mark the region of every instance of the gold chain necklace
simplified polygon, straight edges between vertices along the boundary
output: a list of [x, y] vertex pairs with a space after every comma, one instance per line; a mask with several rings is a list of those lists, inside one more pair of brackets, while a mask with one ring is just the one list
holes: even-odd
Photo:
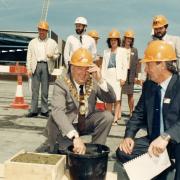
[[[68, 77], [64, 76], [64, 80], [67, 85], [72, 96], [78, 101], [80, 101], [80, 97], [78, 92], [77, 90], [71, 81]], [[85, 90], [84, 99], [87, 103], [87, 100], [89, 97], [93, 88], [93, 81], [91, 73], [90, 76], [87, 81], [85, 85]]]

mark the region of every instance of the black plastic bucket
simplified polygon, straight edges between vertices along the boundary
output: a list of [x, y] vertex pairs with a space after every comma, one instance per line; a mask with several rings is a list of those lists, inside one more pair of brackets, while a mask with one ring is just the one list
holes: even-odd
[[110, 151], [108, 146], [97, 144], [85, 144], [86, 146], [86, 154], [82, 155], [74, 154], [73, 151], [73, 146], [68, 147], [68, 164], [70, 175], [71, 180], [105, 180], [106, 176], [108, 159], [108, 155]]

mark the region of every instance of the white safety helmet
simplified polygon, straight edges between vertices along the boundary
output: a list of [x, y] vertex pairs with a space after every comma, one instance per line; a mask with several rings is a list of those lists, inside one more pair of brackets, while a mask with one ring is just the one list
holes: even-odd
[[82, 24], [87, 26], [88, 25], [87, 20], [86, 18], [82, 17], [77, 17], [74, 23], [77, 24]]

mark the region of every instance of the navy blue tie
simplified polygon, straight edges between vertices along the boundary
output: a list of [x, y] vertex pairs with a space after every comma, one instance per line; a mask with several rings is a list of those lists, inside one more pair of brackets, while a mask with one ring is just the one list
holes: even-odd
[[156, 89], [155, 95], [154, 110], [154, 115], [153, 119], [152, 128], [151, 140], [153, 140], [159, 136], [160, 134], [160, 123], [161, 107], [161, 86], [157, 86]]

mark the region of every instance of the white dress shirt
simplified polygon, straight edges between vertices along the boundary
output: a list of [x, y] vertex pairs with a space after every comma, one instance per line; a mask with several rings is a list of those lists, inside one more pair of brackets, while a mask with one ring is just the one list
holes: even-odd
[[38, 50], [36, 54], [37, 60], [38, 62], [43, 61], [47, 61], [46, 49], [47, 43], [47, 39], [43, 40], [41, 40], [38, 38], [37, 44], [37, 48]]
[[172, 77], [172, 74], [171, 76], [160, 84], [161, 88], [161, 104], [160, 119], [160, 133], [164, 132], [164, 127], [163, 114], [162, 110], [163, 106], [164, 98], [167, 88]]
[[80, 42], [80, 35], [79, 35], [75, 34], [77, 35], [72, 35], [68, 36], [67, 40], [66, 41], [64, 52], [64, 59], [66, 67], [68, 67], [68, 63], [71, 59], [71, 57], [73, 53], [73, 52], [82, 47], [83, 48], [85, 48], [88, 49], [92, 54], [94, 60], [96, 57], [97, 52], [96, 45], [94, 39], [89, 36], [84, 34], [82, 36], [81, 34], [82, 38], [82, 43]]

